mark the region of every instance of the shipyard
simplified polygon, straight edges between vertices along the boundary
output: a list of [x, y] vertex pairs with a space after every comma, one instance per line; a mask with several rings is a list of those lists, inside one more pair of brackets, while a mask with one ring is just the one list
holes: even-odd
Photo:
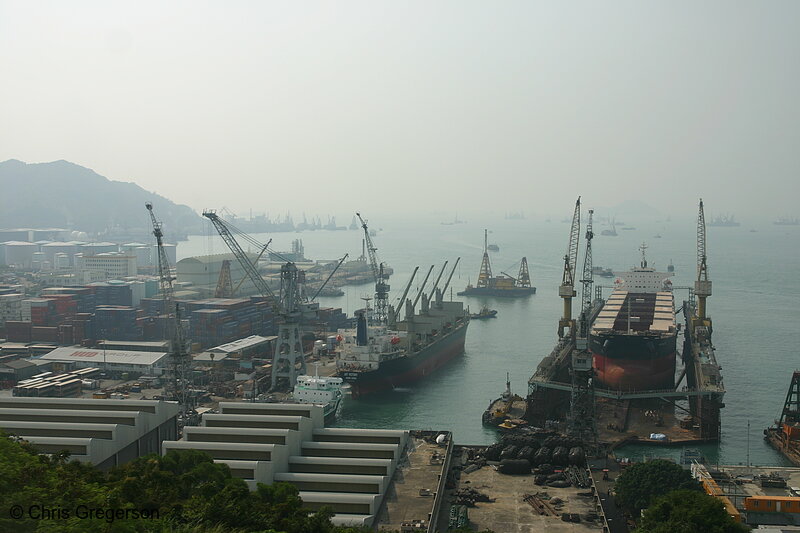
[[797, 194], [799, 3], [681, 3], [411, 2], [65, 3], [2, 1], [3, 97], [0, 108], [0, 532], [279, 533], [731, 533], [800, 531], [800, 368], [794, 310], [800, 300], [800, 211]]
[[[67, 429], [71, 415], [90, 421], [118, 403], [124, 412], [156, 412], [168, 438], [157, 446], [161, 453], [194, 448], [231, 467], [249, 484], [291, 482], [309, 509], [332, 507], [335, 522], [380, 530], [441, 531], [468, 526], [477, 530], [627, 531], [622, 514], [610, 498], [614, 480], [627, 465], [623, 449], [632, 444], [660, 449], [719, 443], [725, 389], [711, 336], [713, 327], [707, 311], [711, 291], [702, 200], [697, 217], [696, 279], [691, 287], [673, 284], [674, 266], [662, 272], [650, 266], [646, 242], [638, 245], [639, 265], [627, 271], [614, 269], [612, 286], [599, 285], [609, 270], [593, 266], [593, 209], [582, 225], [580, 197], [575, 205], [558, 293], [562, 303], [562, 316], [552, 317], [557, 344], [531, 371], [527, 391], [513, 391], [510, 372], [505, 375], [505, 390], [472, 420], [497, 433], [492, 445], [457, 442], [452, 429], [338, 427], [349, 407], [444, 373], [453, 358], [463, 357], [469, 322], [483, 318], [505, 319], [484, 302], [479, 313], [470, 313], [471, 293], [462, 301], [448, 299], [461, 258], [412, 271], [396, 299], [390, 298], [390, 268], [379, 258], [375, 234], [360, 213], [356, 215], [362, 263], [370, 274], [370, 291], [352, 317], [314, 301], [347, 262], [347, 253], [324, 270], [325, 277], [309, 289], [306, 283], [312, 271], [301, 242], [295, 238], [291, 252], [277, 252], [211, 211], [204, 213], [229, 249], [229, 256], [215, 256], [216, 278], [202, 293], [191, 259], [182, 290], [171, 280], [172, 269], [160, 222], [148, 203], [155, 241], [155, 275], [139, 273], [127, 281], [105, 281], [85, 286], [45, 288], [38, 298], [24, 299], [13, 285], [3, 289], [30, 322], [6, 320], [2, 357], [1, 428], [49, 451], [69, 445], [74, 457], [109, 469], [125, 460], [112, 448], [104, 451], [91, 444], [67, 444], [81, 432]], [[768, 491], [742, 492], [743, 475], [696, 458], [683, 464], [713, 497], [723, 498], [738, 522], [764, 520], [754, 509], [759, 498], [796, 498]], [[779, 427], [765, 432], [767, 441], [797, 464], [794, 442], [800, 379], [795, 373]], [[744, 479], [748, 483], [790, 484], [793, 473], [776, 468]], [[478, 285], [504, 291], [492, 279], [486, 233]], [[521, 272], [514, 284], [531, 285], [526, 259]], [[65, 415], [50, 430], [43, 430], [52, 411]], [[152, 289], [133, 296], [136, 283]], [[584, 238], [583, 265], [579, 265], [581, 234]], [[262, 252], [245, 252], [240, 241]], [[60, 336], [40, 336], [51, 328]], [[572, 310], [580, 288], [580, 307]]]

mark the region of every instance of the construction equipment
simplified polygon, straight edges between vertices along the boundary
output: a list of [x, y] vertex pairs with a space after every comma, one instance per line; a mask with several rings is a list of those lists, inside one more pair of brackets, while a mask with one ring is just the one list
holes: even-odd
[[231, 261], [226, 259], [222, 263], [217, 285], [214, 296], [216, 298], [232, 298], [233, 294], [233, 286], [231, 276], [231, 268], [230, 270]]
[[167, 317], [165, 336], [169, 344], [169, 375], [165, 383], [164, 396], [176, 399], [180, 407], [182, 416], [180, 420], [185, 420], [192, 409], [188, 391], [191, 357], [186, 345], [186, 337], [181, 322], [180, 312], [174, 298], [173, 282], [174, 278], [163, 245], [163, 239], [162, 224], [154, 216], [152, 203], [144, 204], [150, 215], [153, 231], [157, 244], [159, 281], [159, 286], [163, 302], [164, 312]]
[[571, 227], [567, 252], [564, 257], [564, 269], [562, 277], [562, 282], [559, 288], [559, 295], [563, 300], [563, 317], [559, 320], [558, 333], [560, 338], [564, 337], [565, 332], [568, 328], [571, 336], [575, 335], [574, 321], [572, 318], [572, 298], [576, 296], [574, 288], [575, 274], [578, 250], [580, 226], [580, 197], [578, 197], [575, 206]]
[[592, 293], [593, 275], [592, 268], [593, 210], [589, 209], [586, 231], [586, 246], [583, 269], [582, 284], [582, 303], [578, 323], [577, 335], [573, 334], [575, 345], [571, 355], [570, 365], [571, 375], [570, 400], [570, 410], [568, 420], [568, 433], [588, 443], [595, 444], [597, 436], [595, 413], [595, 399], [593, 383], [593, 357], [589, 349], [589, 333], [592, 309]]
[[[279, 300], [266, 282], [259, 274], [256, 266], [247, 255], [236, 240], [231, 229], [236, 229], [231, 225], [223, 221], [213, 210], [205, 210], [202, 215], [210, 220], [245, 272], [261, 295], [267, 298], [275, 310], [279, 308]], [[244, 232], [237, 231], [240, 235]], [[260, 248], [262, 243], [258, 243]]]
[[[256, 266], [244, 252], [234, 236], [232, 229], [260, 248], [265, 246], [221, 219], [214, 211], [206, 210], [202, 215], [210, 220], [261, 294], [271, 302], [274, 311], [281, 317], [272, 365], [271, 386], [273, 390], [282, 385], [293, 387], [298, 376], [306, 373], [305, 357], [302, 344], [301, 321], [312, 318], [316, 315], [319, 305], [309, 301], [305, 293], [305, 273], [299, 270], [293, 262], [288, 261], [280, 267], [280, 292], [277, 296], [258, 272]], [[278, 383], [285, 379], [288, 383]]]
[[592, 296], [593, 274], [592, 246], [593, 232], [592, 220], [593, 216], [593, 210], [588, 210], [588, 219], [585, 236], [586, 238], [586, 245], [583, 272], [583, 276], [581, 280], [582, 286], [582, 300], [581, 311], [579, 317], [579, 337], [583, 339], [588, 338], [593, 297]]
[[477, 282], [476, 283], [476, 287], [481, 288], [488, 288], [490, 284], [490, 279], [492, 278], [492, 274], [488, 252], [488, 230], [485, 228], [484, 252]]
[[375, 282], [375, 311], [378, 325], [386, 325], [388, 321], [388, 296], [390, 287], [387, 281], [389, 276], [384, 273], [384, 264], [378, 261], [377, 250], [371, 238], [368, 228], [367, 221], [362, 218], [360, 213], [356, 213], [364, 232], [367, 251], [369, 255], [370, 264]]
[[531, 283], [528, 265], [527, 258], [523, 256], [520, 266], [519, 273], [516, 279], [518, 287], [529, 288], [531, 287]]
[[700, 198], [697, 226], [697, 279], [694, 286], [694, 294], [697, 298], [698, 302], [697, 311], [697, 317], [702, 323], [706, 318], [706, 298], [712, 294], [712, 283], [708, 278], [708, 274], [706, 250], [706, 229], [703, 202]]

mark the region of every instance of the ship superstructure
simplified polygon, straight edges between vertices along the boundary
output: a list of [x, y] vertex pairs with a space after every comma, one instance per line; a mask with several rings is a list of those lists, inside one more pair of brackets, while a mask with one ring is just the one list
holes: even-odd
[[343, 385], [343, 379], [336, 377], [320, 377], [317, 371], [314, 376], [306, 375], [297, 376], [297, 381], [294, 387], [292, 396], [294, 400], [299, 403], [308, 403], [322, 405], [325, 419], [327, 421], [335, 418], [340, 408], [343, 395], [341, 389]]

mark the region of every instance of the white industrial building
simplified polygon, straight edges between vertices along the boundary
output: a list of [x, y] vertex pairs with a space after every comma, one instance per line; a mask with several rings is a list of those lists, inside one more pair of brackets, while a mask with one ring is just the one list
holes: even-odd
[[129, 372], [147, 375], [161, 375], [167, 363], [168, 354], [164, 352], [158, 352], [123, 350], [111, 350], [77, 347], [60, 347], [40, 357], [39, 360], [63, 364], [64, 369], [75, 368], [96, 367], [108, 372], [116, 373]]
[[74, 265], [74, 256], [80, 251], [80, 247], [83, 243], [72, 241], [74, 242], [51, 242], [41, 246], [41, 250], [45, 255], [46, 260], [50, 262], [54, 265], [56, 264], [56, 258], [57, 254], [66, 254], [69, 267]]
[[151, 253], [152, 246], [147, 244], [135, 242], [122, 244], [119, 249], [127, 255], [132, 255], [136, 257], [137, 265], [139, 268], [143, 267], [154, 266], [153, 258], [157, 257], [157, 252], [155, 255]]
[[100, 400], [96, 399], [11, 397], [0, 399], [0, 429], [9, 434], [18, 436], [30, 442], [40, 453], [57, 453], [64, 450], [70, 452], [72, 459], [91, 463], [103, 470], [123, 464], [149, 453], [161, 453], [163, 441], [178, 438], [177, 417], [179, 410], [177, 403], [160, 401], [136, 400]]
[[38, 251], [38, 246], [32, 242], [16, 241], [8, 241], [1, 244], [2, 254], [0, 258], [4, 264], [13, 267], [24, 269], [31, 268], [33, 260], [33, 254]]
[[122, 278], [137, 275], [137, 265], [135, 256], [117, 252], [115, 253], [103, 253], [95, 255], [84, 255], [76, 258], [77, 263], [76, 270], [83, 278], [84, 283], [88, 283]]
[[336, 514], [333, 518], [335, 524], [371, 525], [386, 495], [392, 477], [409, 439], [408, 431], [334, 428], [324, 428], [323, 407], [308, 404], [237, 403], [221, 402], [218, 414], [203, 415], [202, 427], [185, 427], [182, 441], [163, 442], [163, 454], [172, 449], [198, 449], [210, 454], [216, 462], [227, 464], [234, 476], [244, 479], [253, 490], [259, 483], [270, 484], [277, 481], [290, 482], [296, 486], [306, 507], [315, 510], [325, 506], [331, 506]]
[[22, 320], [22, 300], [26, 297], [22, 294], [16, 293], [11, 293], [9, 294], [0, 294], [0, 326], [4, 326], [7, 320], [15, 321]]

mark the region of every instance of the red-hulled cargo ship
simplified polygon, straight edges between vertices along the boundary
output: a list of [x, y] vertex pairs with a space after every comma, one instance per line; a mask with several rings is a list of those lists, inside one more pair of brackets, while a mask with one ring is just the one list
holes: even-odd
[[469, 317], [461, 302], [443, 302], [441, 292], [437, 291], [436, 297], [430, 303], [423, 294], [421, 311], [417, 314], [407, 313], [405, 319], [389, 326], [368, 326], [363, 315], [359, 316], [357, 329], [339, 330], [340, 345], [337, 351], [337, 372], [351, 387], [351, 392], [354, 397], [375, 393], [411, 383], [434, 372], [451, 360], [464, 352], [465, 337], [469, 322]]
[[643, 245], [641, 266], [625, 273], [621, 273], [615, 283], [616, 287], [605, 303], [594, 322], [590, 331], [589, 348], [592, 353], [596, 379], [600, 387], [623, 391], [652, 390], [674, 388], [677, 327], [675, 317], [675, 311], [670, 272], [658, 272], [653, 268], [647, 266]]

